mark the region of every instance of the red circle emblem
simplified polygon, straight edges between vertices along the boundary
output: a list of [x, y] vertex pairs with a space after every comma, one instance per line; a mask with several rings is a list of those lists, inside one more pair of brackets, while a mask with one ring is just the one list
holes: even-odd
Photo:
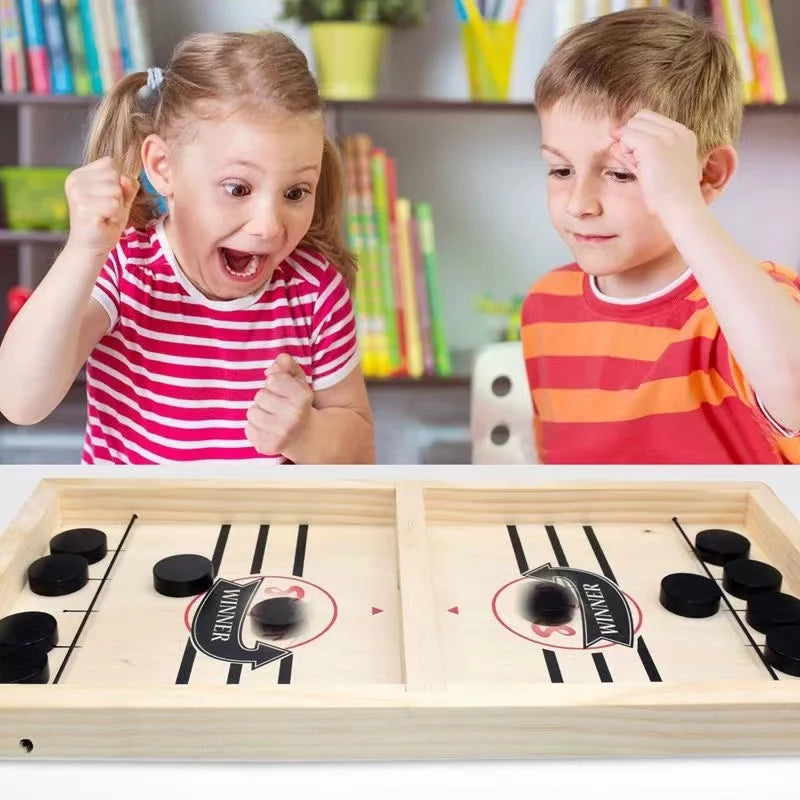
[[[540, 626], [525, 619], [520, 613], [521, 593], [535, 578], [521, 576], [500, 587], [492, 599], [492, 613], [499, 624], [512, 633], [528, 641], [550, 649], [599, 650], [614, 646], [617, 643], [600, 641], [585, 648], [580, 612], [568, 624], [557, 626]], [[632, 630], [634, 635], [641, 629], [643, 618], [641, 608], [631, 596], [622, 591], [631, 614]]]

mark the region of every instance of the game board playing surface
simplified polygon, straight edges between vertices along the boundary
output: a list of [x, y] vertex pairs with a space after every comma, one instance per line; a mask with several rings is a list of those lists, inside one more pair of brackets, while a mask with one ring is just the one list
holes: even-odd
[[618, 484], [499, 490], [459, 484], [310, 484], [86, 479], [42, 482], [0, 540], [0, 754], [4, 757], [198, 758], [214, 739], [214, 758], [252, 759], [464, 757], [800, 751], [800, 523], [760, 484]]

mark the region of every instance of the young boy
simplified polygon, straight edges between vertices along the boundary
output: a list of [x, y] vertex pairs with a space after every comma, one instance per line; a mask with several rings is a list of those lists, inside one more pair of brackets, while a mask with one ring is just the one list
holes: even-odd
[[741, 86], [733, 53], [726, 40], [707, 23], [667, 9], [643, 8], [606, 15], [573, 29], [558, 44], [536, 80], [535, 101], [541, 117], [542, 153], [548, 164], [548, 205], [552, 222], [574, 255], [575, 263], [550, 272], [530, 289], [522, 310], [522, 342], [534, 410], [534, 430], [541, 463], [800, 463], [800, 280], [789, 270], [770, 262], [761, 263], [742, 250], [715, 219], [708, 207], [726, 187], [737, 166], [736, 143], [742, 118]]

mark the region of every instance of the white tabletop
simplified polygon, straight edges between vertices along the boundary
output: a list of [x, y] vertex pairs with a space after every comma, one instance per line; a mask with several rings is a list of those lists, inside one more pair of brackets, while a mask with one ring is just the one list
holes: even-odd
[[[241, 789], [264, 798], [322, 797], [326, 798], [407, 797], [412, 793], [449, 798], [497, 797], [498, 793], [520, 792], [522, 797], [566, 797], [574, 793], [599, 798], [658, 800], [669, 797], [694, 798], [799, 797], [800, 791], [800, 756], [775, 758], [617, 759], [581, 760], [402, 762], [314, 764], [108, 763], [42, 762], [0, 762], [0, 799], [56, 796], [61, 800], [100, 798], [219, 798]], [[384, 480], [399, 479], [482, 482], [488, 485], [544, 484], [568, 481], [702, 481], [762, 481], [800, 519], [800, 467], [476, 467], [460, 466], [296, 467], [274, 468], [228, 464], [126, 468], [43, 466], [0, 467], [0, 529], [6, 526], [42, 477], [219, 477], [244, 476], [278, 480]]]

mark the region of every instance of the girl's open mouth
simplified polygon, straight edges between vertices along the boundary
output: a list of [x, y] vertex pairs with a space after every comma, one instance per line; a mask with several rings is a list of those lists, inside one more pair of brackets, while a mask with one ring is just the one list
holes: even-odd
[[243, 281], [250, 281], [256, 276], [266, 261], [267, 255], [240, 251], [229, 248], [223, 247], [219, 249], [222, 265], [228, 276], [234, 280]]

